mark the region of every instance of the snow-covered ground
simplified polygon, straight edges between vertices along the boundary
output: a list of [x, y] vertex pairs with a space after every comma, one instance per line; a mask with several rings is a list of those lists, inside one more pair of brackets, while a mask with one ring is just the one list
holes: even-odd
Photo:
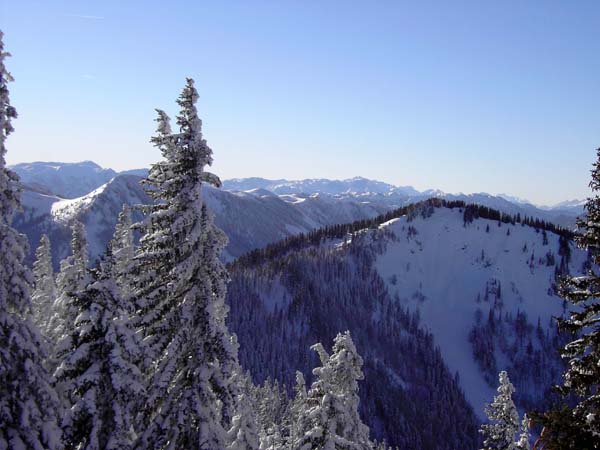
[[[398, 241], [389, 243], [384, 253], [378, 257], [376, 264], [378, 272], [387, 281], [390, 292], [398, 295], [399, 299], [413, 310], [419, 310], [424, 324], [433, 334], [451, 371], [458, 372], [467, 398], [478, 414], [483, 415], [483, 406], [493, 398], [494, 391], [486, 382], [473, 357], [473, 351], [468, 339], [477, 308], [482, 309], [486, 318], [490, 306], [483, 301], [488, 283], [501, 283], [503, 312], [526, 312], [530, 321], [536, 323], [538, 318], [546, 327], [552, 316], [561, 315], [563, 302], [549, 290], [554, 277], [554, 267], [538, 263], [549, 251], [558, 256], [558, 236], [548, 232], [548, 245], [543, 245], [543, 234], [528, 226], [504, 224], [500, 226], [494, 221], [479, 219], [464, 226], [462, 213], [457, 209], [439, 208], [428, 218], [418, 217], [408, 223], [406, 217], [387, 223], [386, 227], [398, 237]], [[574, 250], [570, 267], [578, 271], [586, 258], [583, 252]], [[534, 254], [534, 265], [530, 264]]]

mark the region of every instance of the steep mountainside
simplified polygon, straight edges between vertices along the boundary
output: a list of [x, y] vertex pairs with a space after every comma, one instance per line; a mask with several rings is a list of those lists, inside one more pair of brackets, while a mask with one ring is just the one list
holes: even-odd
[[573, 250], [556, 234], [521, 225], [480, 219], [465, 223], [461, 210], [440, 208], [429, 217], [417, 217], [411, 221], [404, 217], [387, 224], [386, 228], [394, 237], [375, 261], [376, 272], [385, 280], [390, 293], [411, 311], [418, 312], [424, 325], [432, 334], [452, 372], [458, 372], [467, 398], [478, 414], [482, 415], [484, 403], [492, 398], [498, 371], [507, 369], [517, 389], [517, 399], [521, 399], [521, 406], [529, 406], [543, 401], [547, 387], [558, 380], [560, 366], [551, 360], [543, 360], [548, 352], [555, 354], [552, 317], [563, 314], [563, 302], [556, 296], [553, 288], [555, 276], [568, 269], [582, 272], [588, 256], [578, 250]]
[[569, 270], [579, 273], [587, 263], [587, 255], [572, 246], [567, 233], [517, 223], [513, 218], [457, 203], [435, 208], [428, 202], [382, 224], [364, 222], [364, 230], [346, 234], [342, 226], [281, 243], [241, 258], [231, 268], [232, 280], [229, 290], [232, 329], [240, 335], [242, 363], [260, 380], [271, 376], [291, 386], [295, 367], [302, 369], [307, 377], [313, 364], [307, 349], [311, 343], [330, 339], [336, 333], [349, 328], [365, 358], [366, 378], [361, 387], [363, 415], [375, 436], [399, 445], [420, 448], [446, 448], [442, 444], [422, 441], [431, 432], [423, 427], [444, 428], [456, 439], [448, 448], [475, 448], [477, 437], [472, 425], [482, 418], [484, 404], [492, 400], [499, 370], [507, 370], [517, 389], [516, 401], [521, 409], [542, 405], [549, 397], [548, 387], [558, 380], [563, 366], [555, 349], [561, 343], [550, 317], [561, 314], [563, 305], [554, 292], [554, 276]]

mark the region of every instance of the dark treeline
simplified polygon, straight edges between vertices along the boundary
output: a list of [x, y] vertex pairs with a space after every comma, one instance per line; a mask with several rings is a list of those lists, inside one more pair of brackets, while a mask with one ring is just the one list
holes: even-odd
[[463, 201], [456, 200], [450, 201], [438, 198], [431, 198], [398, 208], [370, 219], [363, 219], [349, 223], [326, 226], [307, 233], [301, 233], [271, 244], [263, 248], [251, 251], [237, 259], [232, 265], [253, 266], [283, 255], [290, 251], [298, 250], [314, 245], [318, 245], [328, 239], [340, 239], [366, 229], [373, 229], [388, 221], [407, 215], [408, 222], [418, 216], [427, 217], [432, 214], [434, 208], [447, 208], [452, 209], [459, 208], [463, 210], [463, 218], [465, 226], [478, 218], [497, 221], [501, 223], [520, 224], [540, 230], [553, 232], [561, 237], [561, 241], [573, 240], [574, 232], [550, 222], [531, 217], [523, 216], [519, 213], [515, 215], [504, 213], [492, 208], [476, 204], [468, 204]]

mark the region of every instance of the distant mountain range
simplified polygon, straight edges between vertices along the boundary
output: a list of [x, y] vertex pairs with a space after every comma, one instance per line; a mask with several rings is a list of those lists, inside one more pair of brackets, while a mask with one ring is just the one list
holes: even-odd
[[443, 198], [449, 200], [457, 200], [484, 205], [511, 214], [533, 217], [552, 222], [571, 229], [574, 225], [576, 217], [582, 214], [585, 200], [575, 200], [562, 202], [552, 206], [537, 206], [526, 200], [504, 194], [493, 195], [488, 193], [456, 194], [446, 193], [440, 190], [434, 189], [419, 191], [410, 186], [396, 186], [382, 182], [359, 177], [342, 180], [316, 179], [293, 180], [293, 181], [283, 179], [275, 180], [254, 177], [248, 178], [225, 180], [222, 185], [224, 190], [253, 193], [260, 195], [268, 193], [274, 194], [286, 201], [299, 201], [307, 197], [316, 195], [329, 197], [336, 200], [351, 199], [392, 208], [398, 207], [411, 203], [433, 197]]
[[454, 198], [473, 198], [482, 197], [501, 199], [511, 203], [549, 211], [568, 211], [578, 215], [582, 210], [586, 200], [574, 200], [564, 201], [552, 206], [538, 206], [527, 200], [506, 194], [493, 195], [486, 193], [466, 194], [462, 193], [456, 194], [446, 193], [437, 189], [431, 189], [420, 192], [411, 186], [397, 186], [384, 182], [358, 177], [343, 180], [317, 179], [290, 180], [282, 179], [273, 180], [256, 177], [231, 179], [223, 181], [223, 189], [237, 191], [247, 191], [257, 189], [267, 190], [277, 195], [302, 194], [312, 194], [316, 193], [340, 196], [348, 196], [383, 195], [389, 197], [407, 197], [416, 198], [431, 197]]
[[[548, 211], [564, 211], [576, 215], [582, 212], [586, 199], [567, 200], [551, 206], [543, 206], [535, 205], [528, 200], [506, 194], [491, 195], [487, 193], [467, 194], [453, 194], [434, 189], [419, 191], [411, 186], [398, 186], [380, 181], [359, 177], [342, 180], [322, 179], [310, 179], [296, 180], [278, 179], [274, 180], [256, 177], [223, 180], [223, 189], [230, 191], [242, 191], [263, 190], [278, 195], [309, 194], [326, 194], [336, 196], [375, 196], [420, 198], [425, 197], [468, 198], [486, 197], [503, 199], [510, 203], [527, 206]], [[142, 177], [147, 174], [148, 169], [143, 168], [118, 172], [109, 168], [103, 168], [90, 160], [77, 163], [49, 162], [20, 163], [9, 167], [18, 173], [23, 183], [31, 187], [50, 189], [53, 194], [65, 198], [74, 198], [84, 196], [96, 188], [109, 181], [117, 175], [136, 175]]]
[[225, 180], [222, 187], [227, 190], [244, 191], [256, 189], [263, 189], [278, 195], [295, 194], [312, 194], [319, 193], [333, 195], [353, 195], [376, 194], [391, 195], [414, 196], [423, 194], [410, 186], [396, 186], [383, 182], [359, 177], [343, 180], [317, 179], [291, 180], [280, 179], [278, 180], [270, 180], [262, 178], [252, 177], [254, 178], [246, 178]]
[[[387, 183], [358, 177], [345, 180], [311, 179], [293, 181], [252, 178], [225, 180], [222, 189], [205, 188], [206, 201], [215, 215], [216, 222], [230, 238], [224, 256], [225, 260], [232, 260], [248, 251], [295, 234], [306, 232], [323, 226], [374, 217], [384, 212], [431, 197], [437, 197], [480, 204], [511, 214], [534, 217], [570, 228], [574, 226], [576, 216], [582, 212], [582, 201], [563, 202], [552, 208], [542, 209], [524, 201], [484, 193], [470, 194], [447, 194], [437, 190], [419, 191], [409, 186], [395, 186]], [[15, 225], [29, 236], [32, 247], [36, 246], [42, 232], [49, 233], [55, 247], [54, 255], [57, 261], [68, 253], [68, 225], [75, 217], [87, 225], [91, 256], [95, 257], [102, 253], [112, 232], [123, 203], [144, 204], [151, 201], [139, 184], [147, 169], [119, 172], [103, 168], [90, 160], [79, 163], [39, 162], [17, 164], [11, 167], [20, 176], [25, 188], [23, 199], [24, 211], [15, 218]]]

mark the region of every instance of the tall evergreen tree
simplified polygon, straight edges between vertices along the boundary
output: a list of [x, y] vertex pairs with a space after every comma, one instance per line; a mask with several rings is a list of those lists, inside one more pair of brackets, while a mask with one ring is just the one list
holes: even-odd
[[[568, 360], [568, 366], [564, 376], [562, 390], [564, 394], [574, 394], [578, 401], [572, 412], [574, 424], [583, 431], [600, 437], [600, 367], [598, 363], [600, 356], [600, 276], [593, 266], [585, 276], [568, 276], [564, 278], [559, 289], [561, 296], [573, 306], [569, 311], [569, 318], [559, 319], [559, 328], [572, 334], [575, 338], [563, 348], [563, 357]], [[575, 239], [578, 246], [588, 251], [595, 268], [600, 264], [600, 194], [600, 149], [597, 149], [597, 160], [593, 166], [591, 181], [589, 185], [594, 193], [593, 197], [588, 199], [585, 206], [586, 216], [578, 221], [578, 228], [580, 232]]]
[[282, 429], [284, 424], [287, 404], [287, 397], [286, 393], [280, 386], [277, 380], [273, 381], [268, 377], [261, 386], [254, 387], [254, 400], [255, 408], [261, 431], [268, 434], [268, 429], [272, 432], [276, 430], [281, 435], [285, 434]]
[[349, 332], [342, 334], [338, 334], [334, 340], [333, 352], [330, 357], [321, 344], [317, 344], [312, 347], [319, 355], [322, 366], [313, 370], [316, 379], [308, 393], [307, 403], [308, 408], [301, 420], [302, 426], [301, 432], [302, 436], [296, 447], [301, 450], [319, 449], [336, 450], [372, 450], [372, 444], [369, 440], [369, 430], [362, 422], [358, 413], [358, 386], [357, 381], [363, 379], [362, 368], [363, 361], [357, 352]]
[[304, 423], [306, 418], [307, 408], [307, 391], [305, 378], [301, 372], [297, 371], [296, 374], [296, 384], [294, 388], [294, 397], [291, 403], [288, 414], [289, 414], [288, 424], [289, 428], [289, 443], [288, 448], [296, 448], [302, 437], [301, 432], [308, 428]]
[[77, 294], [85, 288], [86, 283], [88, 259], [87, 242], [84, 225], [80, 221], [75, 221], [72, 226], [72, 231], [71, 248], [72, 254], [62, 261], [60, 265], [60, 270], [57, 276], [57, 297], [53, 305], [53, 312], [48, 326], [47, 333], [52, 343], [55, 345], [63, 338], [68, 335], [78, 313], [78, 308], [74, 305], [74, 301]]
[[74, 323], [74, 330], [59, 344], [61, 353], [65, 355], [55, 373], [56, 382], [63, 384], [69, 407], [63, 421], [66, 449], [89, 450], [126, 450], [132, 448], [136, 438], [134, 427], [135, 408], [143, 391], [142, 375], [136, 364], [140, 357], [140, 349], [132, 324], [130, 312], [123, 309], [119, 289], [112, 274], [116, 263], [109, 251], [99, 266], [91, 272], [93, 278], [83, 291], [75, 295], [73, 303], [79, 312]]
[[125, 203], [121, 212], [119, 215], [113, 238], [110, 243], [111, 250], [114, 261], [113, 273], [122, 299], [126, 304], [126, 308], [133, 312], [134, 308], [133, 302], [133, 284], [132, 280], [133, 260], [135, 252], [132, 225], [131, 208]]
[[502, 371], [499, 375], [499, 386], [497, 390], [499, 394], [494, 398], [493, 402], [489, 404], [485, 411], [487, 416], [491, 423], [482, 425], [481, 432], [484, 437], [483, 450], [515, 450], [516, 446], [515, 439], [516, 434], [519, 428], [519, 419], [517, 410], [512, 399], [512, 394], [515, 392], [514, 387], [510, 381], [506, 372]]
[[50, 241], [46, 234], [41, 237], [39, 245], [36, 251], [36, 258], [33, 265], [34, 289], [32, 296], [32, 306], [34, 322], [43, 335], [47, 335], [48, 331], [48, 326], [53, 310], [53, 304], [56, 298], [56, 286], [54, 272], [52, 264]]
[[9, 54], [4, 51], [3, 34], [0, 30], [0, 449], [26, 450], [61, 449], [61, 434], [57, 424], [58, 399], [50, 383], [50, 378], [42, 364], [44, 356], [41, 352], [41, 337], [30, 318], [31, 308], [30, 289], [32, 281], [31, 273], [24, 263], [27, 252], [27, 238], [18, 233], [11, 225], [14, 214], [20, 206], [20, 191], [17, 175], [6, 168], [6, 138], [14, 130], [10, 121], [18, 116], [9, 101], [8, 82], [13, 80], [5, 67], [4, 60]]
[[149, 194], [157, 203], [147, 209], [148, 215], [145, 221], [137, 226], [143, 233], [135, 259], [136, 287], [135, 295], [145, 335], [146, 360], [151, 388], [146, 402], [145, 429], [138, 448], [177, 448], [224, 449], [227, 443], [227, 434], [235, 408], [236, 388], [233, 378], [237, 365], [237, 346], [225, 326], [227, 309], [224, 303], [226, 272], [218, 257], [226, 242], [223, 233], [215, 227], [202, 201], [201, 188], [203, 181], [220, 187], [219, 178], [204, 169], [212, 163], [212, 151], [203, 138], [195, 104], [198, 97], [192, 78], [188, 80], [177, 102], [182, 109], [177, 117], [179, 132], [171, 132], [168, 115], [158, 110], [157, 135], [151, 140], [161, 151], [165, 159], [152, 166], [145, 182]]

